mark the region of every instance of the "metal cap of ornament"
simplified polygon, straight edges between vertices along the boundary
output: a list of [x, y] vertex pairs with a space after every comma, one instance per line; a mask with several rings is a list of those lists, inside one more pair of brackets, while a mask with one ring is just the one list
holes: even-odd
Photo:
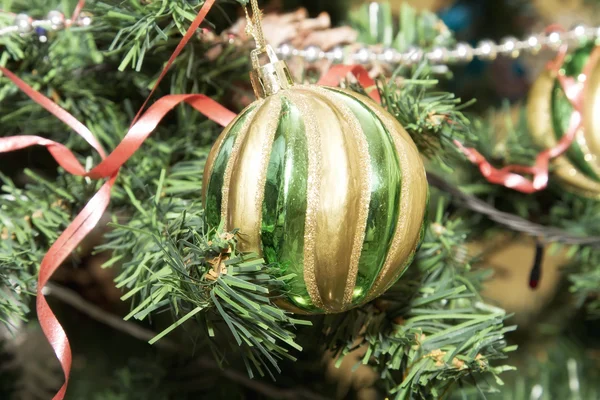
[[[278, 59], [274, 51], [270, 45], [266, 45], [264, 48], [254, 50], [251, 54], [252, 62], [254, 69], [250, 74], [251, 83], [257, 98], [263, 98], [277, 93], [282, 90], [291, 88], [294, 82], [286, 62]], [[259, 56], [266, 53], [270, 62], [264, 65], [260, 65]]]

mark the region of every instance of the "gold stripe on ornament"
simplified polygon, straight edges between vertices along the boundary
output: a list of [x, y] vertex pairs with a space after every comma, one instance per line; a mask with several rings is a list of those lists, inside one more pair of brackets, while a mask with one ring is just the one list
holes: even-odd
[[[364, 243], [369, 214], [369, 209], [371, 197], [371, 186], [372, 176], [370, 155], [367, 141], [359, 120], [351, 110], [331, 94], [330, 90], [317, 86], [305, 86], [298, 89], [308, 91], [307, 95], [314, 93], [324, 97], [331, 108], [339, 110], [342, 118], [343, 125], [347, 125], [348, 129], [344, 138], [347, 146], [356, 146], [351, 155], [350, 165], [355, 171], [350, 176], [359, 182], [360, 186], [358, 196], [358, 206], [355, 219], [356, 223], [349, 268], [343, 302], [344, 310], [352, 305], [354, 291], [359, 268], [360, 259]], [[353, 192], [348, 195], [354, 196]]]
[[261, 235], [262, 212], [267, 169], [273, 142], [279, 123], [282, 103], [280, 96], [269, 96], [259, 109], [253, 119], [236, 155], [235, 164], [230, 177], [227, 222], [228, 229], [239, 229], [238, 244], [240, 251], [262, 254]]
[[249, 128], [253, 121], [258, 111], [261, 109], [263, 101], [262, 100], [254, 104], [255, 107], [247, 116], [242, 126], [239, 127], [239, 132], [231, 152], [223, 177], [222, 195], [221, 214], [221, 220], [223, 224], [223, 229], [227, 231], [236, 228], [228, 224], [229, 210], [229, 199], [232, 173], [237, 166], [236, 165], [241, 148], [249, 131]]
[[551, 93], [554, 86], [556, 75], [550, 71], [546, 70], [536, 79], [529, 92], [527, 106], [527, 111], [529, 131], [536, 142], [540, 147], [547, 148], [551, 148], [555, 147], [557, 143], [552, 126], [551, 107]]
[[600, 198], [600, 182], [597, 182], [587, 177], [572, 165], [571, 161], [565, 156], [559, 156], [552, 161], [553, 174], [558, 178], [570, 189], [575, 193], [581, 196], [589, 198]]
[[567, 189], [570, 192], [582, 197], [595, 200], [600, 200], [600, 185], [596, 182], [592, 182], [591, 188], [582, 188], [578, 187], [564, 181], [563, 184]]
[[318, 208], [320, 193], [320, 171], [322, 170], [321, 159], [321, 142], [315, 114], [312, 105], [309, 105], [304, 96], [295, 95], [293, 90], [286, 92], [285, 96], [291, 100], [298, 109], [302, 117], [304, 124], [307, 143], [308, 155], [307, 200], [306, 214], [305, 219], [304, 250], [303, 271], [305, 284], [309, 295], [314, 306], [324, 310], [324, 304], [321, 298], [317, 281], [315, 266], [316, 231]]
[[368, 178], [367, 172], [369, 159], [361, 160], [360, 145], [352, 138], [352, 128], [338, 108], [339, 104], [332, 104], [311, 87], [291, 89], [287, 94], [302, 113], [306, 126], [309, 155], [309, 167], [307, 209], [304, 250], [305, 282], [313, 299], [315, 286], [319, 295], [317, 301], [326, 312], [340, 312], [350, 305], [346, 300], [351, 301], [357, 273], [351, 270], [358, 268], [358, 262], [353, 263], [353, 258], [360, 259], [360, 252], [355, 251], [356, 233], [360, 228], [359, 215], [362, 208], [361, 201], [362, 181]]
[[376, 114], [392, 137], [397, 151], [402, 175], [399, 215], [395, 233], [384, 265], [367, 296], [369, 301], [377, 297], [387, 290], [403, 273], [408, 259], [415, 252], [418, 245], [426, 211], [428, 194], [428, 185], [424, 166], [417, 148], [412, 139], [398, 121], [380, 106], [370, 99], [352, 93], [346, 92], [371, 105], [372, 111]]
[[595, 154], [592, 153], [588, 144], [587, 135], [587, 129], [583, 127], [577, 131], [575, 140], [584, 156], [584, 160], [597, 176], [600, 176], [600, 165], [598, 164], [598, 160]]

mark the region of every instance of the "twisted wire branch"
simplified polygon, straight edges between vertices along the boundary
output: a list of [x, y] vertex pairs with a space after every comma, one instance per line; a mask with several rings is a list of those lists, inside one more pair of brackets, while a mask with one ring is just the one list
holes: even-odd
[[560, 228], [546, 226], [534, 223], [518, 216], [505, 212], [499, 210], [482, 200], [472, 195], [464, 193], [458, 188], [447, 182], [442, 178], [432, 173], [428, 173], [428, 178], [429, 184], [452, 195], [465, 207], [473, 211], [484, 215], [495, 222], [516, 231], [535, 237], [540, 241], [547, 244], [558, 242], [569, 245], [589, 246], [595, 248], [600, 248], [600, 236], [582, 236], [574, 235]]

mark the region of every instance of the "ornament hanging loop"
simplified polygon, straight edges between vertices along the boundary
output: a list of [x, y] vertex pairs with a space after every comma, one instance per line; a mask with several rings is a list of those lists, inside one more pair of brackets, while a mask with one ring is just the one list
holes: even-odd
[[258, 5], [258, 0], [250, 0], [252, 12], [252, 18], [250, 15], [247, 6], [244, 9], [246, 16], [247, 21], [247, 25], [246, 30], [248, 34], [254, 37], [256, 44], [257, 50], [263, 50], [267, 45], [262, 27], [262, 12]]
[[[264, 35], [262, 28], [262, 13], [259, 8], [257, 0], [250, 0], [252, 7], [252, 17], [250, 16], [247, 7], [245, 10], [247, 21], [246, 32], [255, 38], [256, 48], [250, 54], [252, 65], [254, 70], [250, 73], [250, 79], [256, 96], [260, 99], [273, 95], [294, 85], [294, 81], [287, 65], [285, 61], [279, 60], [275, 52], [271, 46], [267, 44]], [[260, 56], [267, 54], [268, 63], [261, 65]]]

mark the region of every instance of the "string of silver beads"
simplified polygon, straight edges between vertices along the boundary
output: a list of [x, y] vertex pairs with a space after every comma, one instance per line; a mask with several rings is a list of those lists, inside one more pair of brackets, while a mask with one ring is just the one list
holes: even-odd
[[[427, 60], [433, 64], [443, 65], [469, 62], [476, 58], [483, 60], [492, 60], [499, 56], [517, 58], [523, 53], [535, 54], [545, 47], [556, 51], [563, 45], [571, 45], [600, 38], [600, 27], [587, 27], [583, 25], [579, 25], [565, 32], [555, 31], [534, 35], [523, 40], [519, 40], [513, 37], [508, 37], [497, 43], [490, 40], [484, 40], [474, 47], [467, 43], [459, 43], [451, 48], [437, 47], [427, 52], [415, 47], [403, 52], [392, 48], [380, 49], [369, 47], [363, 47], [356, 49], [352, 47], [338, 47], [325, 51], [317, 46], [312, 46], [302, 49], [298, 49], [287, 43], [279, 46], [276, 51], [281, 58], [286, 59], [297, 57], [303, 58], [307, 63], [315, 63], [321, 60], [328, 60], [334, 63], [365, 64], [371, 64], [375, 62], [387, 64], [392, 66], [403, 65], [415, 65]], [[36, 32], [42, 42], [47, 41], [46, 30], [56, 31], [72, 25], [84, 27], [90, 26], [92, 22], [91, 14], [81, 13], [76, 21], [72, 21], [59, 11], [54, 10], [49, 12], [45, 19], [36, 20], [25, 14], [16, 14], [12, 25], [0, 28], [0, 36], [12, 34], [28, 35]], [[233, 44], [231, 36], [228, 41]]]
[[343, 47], [337, 47], [325, 52], [317, 46], [311, 46], [304, 49], [298, 49], [288, 44], [283, 44], [275, 50], [282, 59], [297, 57], [305, 59], [309, 63], [314, 63], [324, 59], [337, 63], [369, 64], [377, 62], [393, 65], [414, 65], [426, 60], [434, 64], [444, 64], [467, 63], [476, 58], [483, 60], [493, 60], [498, 56], [517, 58], [523, 53], [537, 54], [544, 47], [557, 50], [563, 45], [571, 45], [600, 38], [600, 28], [590, 27], [579, 25], [568, 31], [562, 32], [555, 31], [537, 35], [533, 35], [523, 40], [519, 40], [513, 37], [504, 38], [500, 43], [488, 40], [481, 41], [478, 45], [474, 47], [467, 43], [459, 43], [452, 48], [437, 47], [429, 51], [413, 48], [403, 52], [390, 48], [381, 50], [365, 47], [350, 51]]
[[58, 31], [73, 25], [83, 27], [89, 27], [92, 23], [92, 18], [90, 14], [82, 12], [74, 22], [68, 18], [60, 11], [54, 10], [48, 13], [44, 19], [35, 19], [24, 13], [14, 15], [13, 24], [5, 27], [0, 27], [0, 37], [5, 35], [18, 34], [23, 36], [37, 33], [39, 38], [43, 42], [47, 41], [47, 31]]

